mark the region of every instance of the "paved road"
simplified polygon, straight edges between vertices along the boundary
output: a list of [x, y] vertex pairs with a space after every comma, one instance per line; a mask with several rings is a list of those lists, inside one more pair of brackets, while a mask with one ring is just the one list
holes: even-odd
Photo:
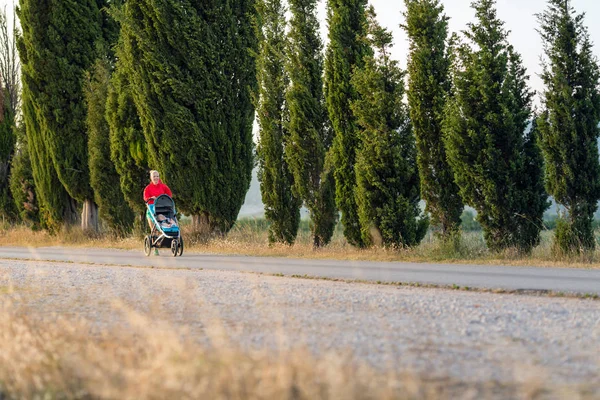
[[547, 290], [560, 292], [600, 294], [600, 270], [592, 270], [557, 268], [513, 267], [474, 265], [440, 264], [319, 260], [190, 254], [175, 258], [171, 256], [169, 250], [163, 250], [161, 256], [145, 257], [141, 251], [129, 251], [105, 249], [41, 248], [0, 247], [0, 259], [21, 259], [134, 266], [138, 267], [207, 269], [214, 270], [245, 271], [262, 273], [363, 280], [371, 281], [417, 283], [443, 285], [455, 285], [482, 288], [520, 290]]

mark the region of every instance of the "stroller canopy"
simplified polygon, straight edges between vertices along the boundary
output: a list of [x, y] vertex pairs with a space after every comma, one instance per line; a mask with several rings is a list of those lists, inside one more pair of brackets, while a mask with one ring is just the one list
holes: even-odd
[[161, 214], [169, 218], [175, 218], [175, 207], [173, 199], [167, 195], [162, 195], [157, 197], [154, 203], [154, 211], [156, 215]]

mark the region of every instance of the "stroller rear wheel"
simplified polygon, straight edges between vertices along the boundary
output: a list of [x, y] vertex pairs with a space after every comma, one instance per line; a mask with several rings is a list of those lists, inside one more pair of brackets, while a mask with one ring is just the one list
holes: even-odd
[[152, 245], [152, 241], [151, 236], [150, 237], [149, 235], [144, 238], [144, 252], [146, 256], [150, 256], [151, 252]]

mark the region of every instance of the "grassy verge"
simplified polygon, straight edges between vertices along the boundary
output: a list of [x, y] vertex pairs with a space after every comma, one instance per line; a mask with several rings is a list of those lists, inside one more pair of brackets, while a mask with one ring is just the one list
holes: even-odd
[[582, 386], [558, 387], [535, 377], [523, 383], [475, 383], [450, 379], [428, 377], [394, 370], [375, 370], [355, 360], [351, 355], [331, 353], [317, 357], [306, 349], [249, 351], [237, 348], [223, 337], [213, 333], [207, 346], [185, 339], [186, 335], [168, 326], [157, 326], [153, 318], [120, 309], [127, 317], [126, 325], [97, 332], [87, 321], [63, 317], [51, 321], [35, 314], [33, 310], [21, 309], [0, 301], [0, 399], [199, 399], [357, 399], [524, 398], [593, 398], [593, 388]]
[[[278, 245], [269, 245], [267, 238], [267, 225], [263, 219], [247, 219], [239, 221], [226, 238], [218, 238], [208, 241], [194, 239], [189, 226], [184, 225], [182, 229], [186, 245], [186, 251], [219, 254], [232, 254], [258, 256], [373, 261], [441, 262], [450, 263], [474, 263], [478, 264], [565, 267], [595, 269], [600, 268], [600, 248], [593, 252], [569, 256], [557, 256], [552, 250], [553, 231], [543, 231], [540, 245], [529, 255], [523, 255], [510, 251], [494, 253], [488, 251], [480, 231], [463, 232], [461, 245], [458, 249], [443, 245], [433, 234], [429, 234], [418, 247], [411, 249], [392, 249], [376, 248], [363, 250], [354, 248], [346, 242], [340, 229], [336, 230], [331, 244], [325, 248], [317, 250], [313, 249], [307, 222], [303, 222], [296, 244], [292, 246]], [[29, 246], [33, 247], [60, 246], [95, 248], [113, 248], [142, 251], [142, 237], [133, 235], [125, 238], [120, 238], [107, 234], [92, 237], [85, 235], [77, 229], [72, 229], [53, 236], [41, 231], [35, 232], [26, 227], [21, 226], [5, 227], [0, 232], [0, 243], [5, 246]]]

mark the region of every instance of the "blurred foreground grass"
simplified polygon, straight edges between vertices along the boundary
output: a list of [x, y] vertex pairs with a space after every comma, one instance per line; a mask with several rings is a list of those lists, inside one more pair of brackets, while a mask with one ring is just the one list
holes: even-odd
[[152, 315], [143, 315], [118, 307], [114, 312], [123, 314], [126, 323], [100, 331], [94, 330], [90, 321], [64, 316], [41, 316], [33, 310], [15, 307], [0, 294], [0, 399], [209, 399], [248, 400], [391, 399], [468, 399], [516, 398], [523, 399], [564, 398], [591, 399], [595, 390], [592, 385], [557, 386], [541, 377], [502, 383], [493, 381], [480, 383], [447, 378], [419, 376], [408, 371], [398, 371], [382, 366], [376, 370], [358, 361], [351, 354], [330, 353], [317, 356], [302, 348], [283, 350], [272, 349], [245, 351], [230, 343], [221, 329], [206, 329], [210, 344], [201, 345], [173, 327], [157, 323]]
[[[330, 245], [321, 249], [313, 249], [310, 234], [309, 221], [302, 219], [296, 243], [292, 246], [282, 245], [268, 243], [268, 222], [262, 218], [249, 218], [238, 220], [233, 228], [226, 237], [216, 237], [208, 240], [195, 237], [190, 231], [192, 227], [183, 220], [182, 229], [187, 252], [194, 252], [256, 256], [375, 261], [439, 262], [567, 267], [600, 268], [600, 245], [595, 251], [571, 255], [557, 255], [552, 249], [553, 230], [543, 230], [541, 242], [529, 256], [510, 250], [498, 253], [488, 251], [481, 231], [477, 229], [478, 225], [467, 217], [462, 223], [473, 230], [463, 231], [461, 244], [458, 248], [441, 243], [433, 233], [429, 232], [419, 246], [409, 249], [390, 249], [382, 248], [358, 249], [349, 245], [344, 238], [341, 226], [338, 224]], [[92, 236], [84, 234], [77, 228], [72, 228], [55, 235], [50, 235], [43, 231], [33, 231], [26, 226], [0, 226], [0, 243], [4, 246], [29, 246], [33, 247], [64, 246], [98, 248], [114, 248], [143, 251], [143, 233], [133, 234], [123, 238], [107, 233]], [[161, 250], [165, 255], [170, 254], [168, 249]]]

